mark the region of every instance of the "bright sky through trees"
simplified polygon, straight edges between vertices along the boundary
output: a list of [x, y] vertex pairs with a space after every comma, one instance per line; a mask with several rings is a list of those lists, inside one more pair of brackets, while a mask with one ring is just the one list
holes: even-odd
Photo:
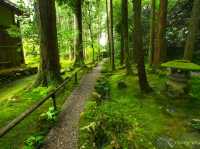
[[102, 33], [99, 41], [101, 45], [101, 46], [105, 46], [107, 43], [107, 38], [106, 33]]

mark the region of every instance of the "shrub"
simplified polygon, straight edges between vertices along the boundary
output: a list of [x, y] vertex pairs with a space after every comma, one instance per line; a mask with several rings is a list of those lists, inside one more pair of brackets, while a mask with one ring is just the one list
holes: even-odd
[[44, 113], [43, 112], [40, 116], [47, 120], [47, 121], [54, 122], [57, 120], [58, 111], [53, 108], [55, 107], [49, 107], [48, 111]]
[[24, 149], [30, 149], [39, 148], [43, 142], [44, 138], [44, 136], [38, 135], [32, 135], [34, 136], [30, 136], [27, 140], [24, 141], [25, 144]]
[[101, 96], [101, 98], [106, 99], [110, 98], [110, 85], [107, 79], [103, 78], [102, 77], [99, 81], [98, 79], [98, 82], [95, 87], [95, 89]]
[[120, 148], [121, 147], [123, 143], [128, 141], [126, 135], [127, 137], [128, 130], [133, 127], [132, 126], [131, 122], [122, 114], [117, 112], [109, 112], [105, 110], [99, 109], [98, 111], [98, 108], [95, 112], [96, 118], [88, 116], [88, 115], [90, 112], [85, 113], [85, 118], [90, 118], [90, 120], [91, 122], [87, 125], [81, 128], [81, 131], [84, 131], [85, 135], [86, 135], [85, 140], [86, 140], [84, 146], [86, 148], [100, 148], [108, 146], [111, 146], [117, 148], [117, 147]]

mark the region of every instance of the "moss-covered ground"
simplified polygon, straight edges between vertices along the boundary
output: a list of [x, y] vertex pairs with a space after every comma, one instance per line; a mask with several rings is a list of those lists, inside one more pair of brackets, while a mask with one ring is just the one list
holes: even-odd
[[[30, 89], [31, 84], [35, 81], [35, 76], [30, 76], [13, 82], [0, 89], [0, 128], [5, 126], [12, 120], [18, 116], [37, 102], [43, 97], [48, 94], [48, 93], [54, 86], [45, 87], [41, 87]], [[50, 121], [45, 121], [41, 114], [46, 113], [51, 106], [52, 108], [52, 100], [48, 100], [39, 108], [28, 117], [19, 124], [13, 129], [0, 139], [0, 149], [17, 149], [26, 148], [31, 149], [31, 146], [24, 146], [26, 140], [32, 136], [45, 136], [50, 128], [54, 123]], [[57, 104], [59, 110], [73, 89], [77, 84], [74, 84], [74, 78], [66, 84], [65, 90], [61, 91], [56, 97]], [[70, 76], [79, 68], [76, 69], [68, 70], [63, 74], [63, 78], [67, 78], [65, 77]], [[80, 79], [82, 75], [86, 73], [88, 69], [82, 69], [78, 74], [78, 79]], [[68, 63], [66, 67], [68, 69]], [[92, 65], [86, 65], [90, 67]]]
[[0, 91], [0, 103], [4, 102], [4, 100], [11, 100], [12, 96], [15, 95], [26, 87], [27, 87], [27, 85], [32, 83], [32, 82], [35, 78], [36, 77], [34, 74], [33, 76], [29, 76], [21, 79], [19, 79], [10, 83], [6, 84], [3, 86], [1, 86]]
[[[80, 148], [91, 149], [97, 148], [98, 149], [166, 149], [170, 148], [179, 149], [200, 149], [200, 134], [199, 130], [192, 128], [191, 123], [192, 119], [200, 119], [200, 109], [199, 111], [200, 103], [200, 77], [197, 76], [192, 78], [192, 86], [191, 97], [180, 99], [172, 99], [162, 94], [166, 79], [166, 75], [163, 71], [159, 73], [155, 74], [149, 72], [148, 77], [150, 83], [154, 90], [152, 94], [145, 95], [140, 92], [138, 85], [138, 80], [137, 75], [127, 76], [124, 69], [119, 69], [114, 72], [110, 73], [103, 73], [103, 77], [99, 82], [107, 80], [110, 87], [111, 93], [111, 97], [107, 99], [102, 100], [100, 104], [93, 96], [89, 99], [81, 116], [80, 127], [80, 140], [79, 142]], [[128, 88], [120, 89], [118, 87], [118, 81], [124, 81]], [[108, 66], [105, 65], [105, 72]]]

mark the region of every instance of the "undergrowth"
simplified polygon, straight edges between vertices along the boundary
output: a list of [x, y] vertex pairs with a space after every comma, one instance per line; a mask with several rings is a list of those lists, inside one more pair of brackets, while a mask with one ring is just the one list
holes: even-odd
[[[187, 101], [180, 99], [170, 99], [161, 94], [164, 87], [166, 79], [166, 73], [157, 74], [151, 73], [148, 76], [151, 85], [154, 89], [153, 93], [146, 95], [141, 94], [138, 85], [138, 80], [137, 76], [126, 76], [125, 70], [121, 69], [111, 73], [105, 73], [109, 70], [108, 65], [104, 65], [102, 73], [103, 77], [97, 82], [95, 94], [87, 101], [84, 112], [81, 115], [80, 125], [79, 129], [80, 133], [79, 140], [79, 147], [82, 149], [161, 149], [173, 147], [175, 149], [192, 149], [200, 139], [199, 138], [200, 134], [189, 125], [190, 121], [194, 118], [200, 118], [200, 112], [198, 112], [199, 98], [200, 97], [198, 92], [199, 88], [199, 79], [195, 78], [192, 79], [193, 88], [191, 94], [197, 98], [195, 99], [192, 98]], [[127, 88], [121, 89], [118, 88], [118, 83], [123, 81], [127, 86]], [[102, 98], [107, 89], [106, 88], [109, 87], [110, 93], [110, 98]], [[187, 142], [182, 138], [187, 137]], [[193, 100], [195, 100], [195, 106]]]
[[[57, 119], [57, 115], [59, 111], [55, 111], [52, 107], [52, 100], [50, 99], [44, 103], [44, 104], [25, 119], [7, 134], [0, 139], [0, 148], [5, 149], [31, 149], [38, 148], [43, 142], [44, 138], [49, 131], [54, 125]], [[47, 87], [40, 87], [32, 89], [25, 89], [27, 88], [22, 89], [9, 99], [2, 100], [0, 103], [1, 108], [0, 111], [0, 127], [4, 127], [12, 120], [18, 116], [23, 112], [42, 99], [42, 97], [46, 96], [53, 86]], [[74, 77], [72, 80], [68, 82], [64, 90], [60, 91], [56, 97], [57, 109], [60, 109], [70, 93], [76, 84], [74, 84]], [[85, 69], [78, 72], [78, 80], [88, 71]], [[64, 77], [68, 76], [76, 70], [74, 70], [64, 75]]]

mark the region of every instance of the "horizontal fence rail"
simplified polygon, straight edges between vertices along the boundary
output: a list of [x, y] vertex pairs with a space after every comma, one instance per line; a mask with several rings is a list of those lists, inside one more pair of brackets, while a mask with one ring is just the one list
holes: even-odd
[[[77, 84], [78, 82], [78, 72], [83, 69], [80, 68], [74, 72], [70, 77], [66, 77], [66, 78], [61, 85], [60, 85], [55, 89], [51, 90], [46, 96], [42, 98], [42, 100], [37, 103], [18, 116], [18, 117], [13, 120], [7, 125], [1, 129], [0, 130], [0, 138], [4, 136], [11, 130], [27, 117], [42, 105], [49, 99], [52, 99], [52, 104], [53, 102], [54, 109], [57, 109], [56, 102], [56, 93], [62, 89], [66, 84], [68, 82], [72, 80], [74, 76], [74, 83]], [[88, 71], [91, 70], [92, 66], [91, 68], [89, 67]]]

